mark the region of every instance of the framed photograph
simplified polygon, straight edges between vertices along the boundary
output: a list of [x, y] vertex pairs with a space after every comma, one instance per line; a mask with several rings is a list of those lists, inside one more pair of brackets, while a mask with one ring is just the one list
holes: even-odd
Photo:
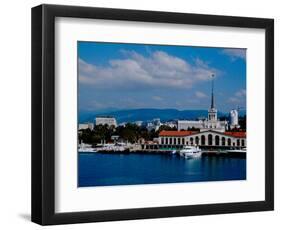
[[32, 9], [32, 221], [43, 225], [185, 216], [274, 210], [274, 20], [270, 19], [160, 12], [102, 8], [49, 5], [40, 5]]

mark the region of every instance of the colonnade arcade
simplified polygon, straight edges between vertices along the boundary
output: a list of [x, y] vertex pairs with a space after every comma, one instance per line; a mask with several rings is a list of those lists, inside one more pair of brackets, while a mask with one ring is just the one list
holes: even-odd
[[206, 132], [208, 133], [200, 133], [187, 136], [179, 137], [173, 136], [175, 137], [169, 136], [161, 136], [160, 139], [159, 144], [164, 145], [188, 145], [209, 146], [229, 146], [227, 147], [233, 146], [242, 147], [246, 147], [246, 138], [239, 138], [222, 134], [216, 133]]

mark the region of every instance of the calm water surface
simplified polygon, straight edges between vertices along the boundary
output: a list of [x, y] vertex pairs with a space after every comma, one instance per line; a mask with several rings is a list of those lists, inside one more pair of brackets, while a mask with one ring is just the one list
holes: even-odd
[[210, 156], [212, 157], [205, 156], [195, 159], [187, 159], [178, 156], [155, 154], [128, 154], [78, 153], [78, 187], [95, 186], [124, 185], [143, 184], [171, 183], [186, 182], [212, 181], [235, 180], [246, 180], [246, 159], [240, 158], [222, 157]]

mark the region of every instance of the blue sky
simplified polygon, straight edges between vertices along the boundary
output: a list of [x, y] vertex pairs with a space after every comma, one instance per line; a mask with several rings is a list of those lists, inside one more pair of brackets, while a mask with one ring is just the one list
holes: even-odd
[[162, 108], [173, 108], [181, 110], [194, 109], [208, 109], [210, 105], [211, 74], [215, 74], [215, 106], [220, 111], [226, 112], [238, 106], [242, 107], [246, 107], [246, 49], [218, 48], [198, 47], [163, 45], [129, 44], [94, 42], [80, 42], [78, 44], [78, 59], [79, 111], [105, 111], [109, 109]]

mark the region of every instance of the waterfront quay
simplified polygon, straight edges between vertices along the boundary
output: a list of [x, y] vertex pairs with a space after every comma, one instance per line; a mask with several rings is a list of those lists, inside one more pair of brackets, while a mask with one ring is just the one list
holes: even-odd
[[[223, 156], [236, 157], [234, 156], [241, 157], [246, 157], [246, 152], [244, 151], [238, 151], [244, 149], [244, 148], [235, 146], [237, 147], [223, 146], [225, 147], [219, 146], [200, 146], [201, 151], [203, 156]], [[163, 145], [155, 143], [153, 144], [149, 143], [151, 144], [145, 144], [141, 145], [142, 150], [140, 151], [131, 151], [134, 152], [138, 152], [156, 154], [170, 154], [174, 151], [175, 153], [179, 153], [180, 150], [183, 149], [184, 145]]]
[[[99, 147], [95, 148], [89, 148], [89, 151], [77, 151], [80, 153], [91, 153], [114, 154], [134, 154], [132, 153], [141, 154], [160, 154], [164, 155], [177, 154], [184, 148], [184, 145], [163, 145], [156, 143], [146, 143], [144, 144], [136, 144], [124, 145], [121, 147], [117, 145], [112, 145], [114, 144]], [[204, 146], [200, 147], [203, 156], [218, 156], [241, 157], [246, 157], [246, 151], [239, 151], [243, 149], [240, 147], [226, 147], [222, 148], [221, 146]]]

